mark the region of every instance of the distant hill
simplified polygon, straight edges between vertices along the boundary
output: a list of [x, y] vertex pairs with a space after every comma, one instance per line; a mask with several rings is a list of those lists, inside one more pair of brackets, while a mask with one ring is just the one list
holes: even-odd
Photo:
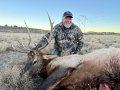
[[[13, 26], [8, 26], [7, 24], [3, 26], [0, 26], [0, 32], [4, 32], [15, 33], [27, 33], [27, 28], [25, 27], [19, 27], [15, 25]], [[83, 34], [88, 35], [120, 35], [120, 33], [110, 32], [98, 32], [90, 31]], [[33, 28], [29, 28], [31, 33], [45, 33], [49, 32], [49, 30], [45, 30]]]
[[[27, 28], [25, 27], [19, 27], [15, 25], [13, 26], [4, 25], [6, 26], [0, 26], [0, 32], [4, 32], [17, 33], [27, 33]], [[30, 32], [33, 33], [46, 33], [50, 31], [47, 30], [37, 29], [33, 28], [29, 28]]]
[[90, 31], [83, 34], [88, 35], [120, 35], [120, 33], [110, 32], [98, 32]]

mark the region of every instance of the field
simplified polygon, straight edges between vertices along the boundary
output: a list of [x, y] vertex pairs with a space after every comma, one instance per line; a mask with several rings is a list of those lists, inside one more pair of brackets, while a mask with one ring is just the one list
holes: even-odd
[[[1, 32], [0, 35], [0, 90], [17, 90], [21, 89], [21, 90], [25, 89], [25, 90], [31, 87], [32, 83], [32, 81], [27, 79], [27, 77], [23, 78], [25, 79], [20, 80], [20, 77], [18, 75], [22, 66], [22, 62], [24, 62], [26, 60], [27, 56], [26, 54], [18, 52], [14, 52], [12, 49], [11, 45], [17, 46], [18, 44], [19, 43], [15, 40], [18, 40], [26, 45], [27, 45], [28, 41], [28, 34], [26, 33], [7, 33]], [[84, 35], [84, 40], [83, 38], [84, 44], [84, 45], [80, 53], [78, 54], [85, 54], [93, 51], [99, 49], [104, 48], [115, 47], [120, 48], [120, 36], [118, 35]], [[43, 35], [41, 34], [33, 33], [31, 34], [32, 40], [31, 45], [29, 46], [34, 47], [34, 42], [36, 42], [37, 43]], [[54, 40], [53, 40], [46, 49], [46, 52], [54, 54], [53, 46]]]
[[[120, 47], [120, 36], [118, 35], [84, 35], [84, 40], [83, 38], [84, 43], [85, 43], [83, 48], [82, 51], [83, 54], [90, 52], [96, 49], [105, 48], [107, 48], [111, 46], [114, 47]], [[29, 38], [27, 33], [6, 33], [2, 32], [4, 33], [0, 33], [0, 52], [2, 52], [6, 51], [11, 50], [11, 45], [17, 46], [16, 45], [18, 44], [17, 40], [18, 40], [26, 45], [27, 45], [28, 41]], [[32, 33], [31, 36], [32, 40], [31, 45], [31, 47], [34, 47], [34, 43], [38, 43], [38, 42], [43, 35], [41, 34]], [[48, 48], [47, 49], [51, 48], [50, 49], [54, 48], [53, 47], [52, 45], [54, 41], [52, 41], [48, 47], [50, 47]]]

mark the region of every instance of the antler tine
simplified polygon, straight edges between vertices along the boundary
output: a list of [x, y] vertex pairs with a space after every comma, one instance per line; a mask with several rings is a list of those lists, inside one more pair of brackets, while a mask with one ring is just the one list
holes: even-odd
[[51, 28], [50, 36], [49, 40], [48, 44], [49, 43], [51, 39], [51, 35], [53, 30], [53, 25], [54, 21], [53, 23], [48, 12], [47, 13], [49, 20]]
[[17, 51], [22, 53], [26, 53], [32, 50], [26, 48], [25, 45], [18, 40], [16, 41], [20, 44], [15, 46], [17, 46], [17, 48], [13, 45], [11, 45], [14, 51]]
[[15, 52], [16, 51], [23, 53], [29, 53], [26, 51], [22, 51], [17, 49], [19, 48], [16, 49], [12, 44], [11, 46]]
[[53, 30], [53, 23], [55, 22], [52, 22], [50, 16], [48, 12], [47, 13], [49, 20], [51, 28], [51, 33]]
[[[24, 20], [28, 33], [29, 37], [28, 46], [25, 45], [18, 40], [15, 40], [20, 44], [16, 46], [18, 47], [16, 49], [12, 44], [12, 48], [16, 51], [23, 53], [29, 53], [27, 52], [31, 51], [31, 49], [29, 45], [30, 45], [31, 41], [30, 31], [25, 21]], [[18, 50], [18, 48], [19, 48], [19, 49]]]
[[46, 36], [44, 36], [48, 43], [43, 46], [40, 48], [38, 49], [41, 50], [46, 47], [49, 43], [51, 39], [51, 34], [53, 33], [51, 33], [53, 30], [53, 24], [50, 17], [49, 13], [47, 12], [48, 17], [50, 24], [51, 28], [50, 32], [51, 30], [50, 35], [49, 39], [48, 40]]
[[24, 48], [21, 48], [21, 49], [29, 51], [31, 51], [31, 49], [29, 49], [22, 43], [18, 40], [16, 41]]
[[25, 21], [24, 22], [25, 24], [28, 32], [29, 38], [28, 47], [31, 48], [29, 46], [31, 42], [30, 30], [29, 29]]

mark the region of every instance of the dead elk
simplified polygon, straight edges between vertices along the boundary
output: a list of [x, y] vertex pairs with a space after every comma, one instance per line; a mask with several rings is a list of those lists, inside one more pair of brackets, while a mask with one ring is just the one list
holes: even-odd
[[[41, 51], [48, 45], [48, 44], [38, 49], [33, 51], [29, 46], [31, 39], [29, 39], [29, 41], [28, 46], [26, 46], [20, 42], [18, 41], [20, 45], [19, 47], [20, 48], [15, 50], [22, 52], [29, 54], [28, 55], [28, 61], [25, 66], [23, 72], [23, 74], [28, 72], [31, 77], [39, 76], [45, 79], [41, 85], [35, 88], [37, 90], [47, 90], [45, 89], [52, 90], [119, 90], [120, 86], [120, 49], [116, 48], [113, 48], [103, 49], [84, 55], [76, 55], [78, 54], [61, 57], [55, 57], [57, 56], [47, 59], [43, 58], [46, 54]], [[51, 26], [53, 28], [50, 17], [49, 18]], [[49, 44], [49, 41], [46, 36], [45, 36], [48, 42]], [[49, 36], [51, 36], [51, 33], [49, 33]]]

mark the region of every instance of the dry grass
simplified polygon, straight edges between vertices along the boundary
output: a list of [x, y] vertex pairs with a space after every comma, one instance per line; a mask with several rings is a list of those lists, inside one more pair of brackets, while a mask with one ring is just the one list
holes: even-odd
[[120, 36], [116, 35], [88, 35], [84, 36], [84, 38], [85, 43], [84, 47], [83, 47], [81, 52], [84, 54], [90, 52], [91, 52], [97, 49], [106, 48], [113, 47], [120, 48]]
[[[14, 46], [18, 45], [17, 39], [18, 41], [19, 39], [19, 41], [24, 43], [26, 46], [28, 44], [28, 40], [29, 38], [27, 33], [0, 33], [1, 38], [0, 39], [0, 52], [5, 52], [3, 51], [11, 50], [12, 49], [11, 45], [15, 45]], [[41, 34], [34, 34], [36, 33], [32, 34], [34, 33], [31, 34], [32, 40], [31, 45], [29, 46], [34, 47], [35, 46], [34, 43], [38, 43], [38, 42], [43, 35]], [[50, 45], [49, 46], [50, 48]]]
[[3, 67], [0, 73], [1, 74], [0, 77], [1, 85], [3, 85], [7, 88], [9, 89], [7, 90], [32, 90], [33, 85], [32, 87], [33, 84], [32, 81], [33, 83], [32, 79], [28, 79], [30, 78], [26, 75], [23, 75], [25, 76], [21, 78], [20, 76], [21, 68], [22, 68], [18, 63], [17, 61], [16, 65], [14, 62], [14, 65], [10, 65], [13, 63], [11, 62], [12, 63], [7, 63], [4, 67], [4, 69]]
[[[1, 69], [0, 74], [0, 87], [3, 86], [6, 88], [4, 89], [2, 88], [1, 90], [6, 90], [7, 87], [7, 90], [29, 90], [33, 87], [33, 83], [31, 79], [28, 78], [30, 77], [24, 76], [22, 79], [19, 74], [20, 74], [21, 70], [24, 67], [19, 63], [21, 63], [19, 59], [19, 57], [17, 61], [13, 63], [13, 60], [12, 62], [8, 62], [3, 65], [4, 67]], [[80, 53], [84, 54], [90, 52], [94, 51], [94, 50], [102, 48], [106, 48], [110, 47], [110, 46], [119, 48], [120, 46], [120, 36], [114, 35], [85, 35], [84, 38], [84, 43], [85, 43], [83, 48], [82, 49]], [[11, 50], [11, 44], [15, 46], [18, 44], [16, 40], [18, 40], [26, 44], [27, 44], [28, 40], [28, 34], [24, 33], [0, 33], [1, 38], [0, 39], [0, 51], [1, 53], [5, 51]], [[34, 45], [33, 41], [38, 42], [43, 35], [39, 34], [31, 34], [32, 40], [32, 42], [31, 47], [35, 46]], [[53, 41], [46, 49], [47, 52], [50, 53], [51, 53], [51, 49], [53, 49]]]
[[[92, 51], [98, 49], [103, 48], [107, 48], [111, 46], [114, 47], [118, 47], [119, 49], [120, 45], [120, 36], [116, 35], [85, 35], [84, 38], [85, 45], [84, 46], [82, 49], [82, 53], [84, 54]], [[18, 44], [16, 40], [18, 40], [26, 44], [28, 43], [28, 34], [26, 33], [0, 33], [1, 38], [0, 39], [0, 52], [7, 51], [5, 50], [10, 50], [11, 48], [11, 44], [15, 46]], [[38, 42], [43, 35], [41, 34], [32, 33], [31, 35], [32, 39], [31, 47], [34, 47], [34, 42], [38, 43]], [[48, 47], [46, 50], [49, 52], [47, 53], [52, 52], [48, 50], [53, 49], [53, 41]]]

